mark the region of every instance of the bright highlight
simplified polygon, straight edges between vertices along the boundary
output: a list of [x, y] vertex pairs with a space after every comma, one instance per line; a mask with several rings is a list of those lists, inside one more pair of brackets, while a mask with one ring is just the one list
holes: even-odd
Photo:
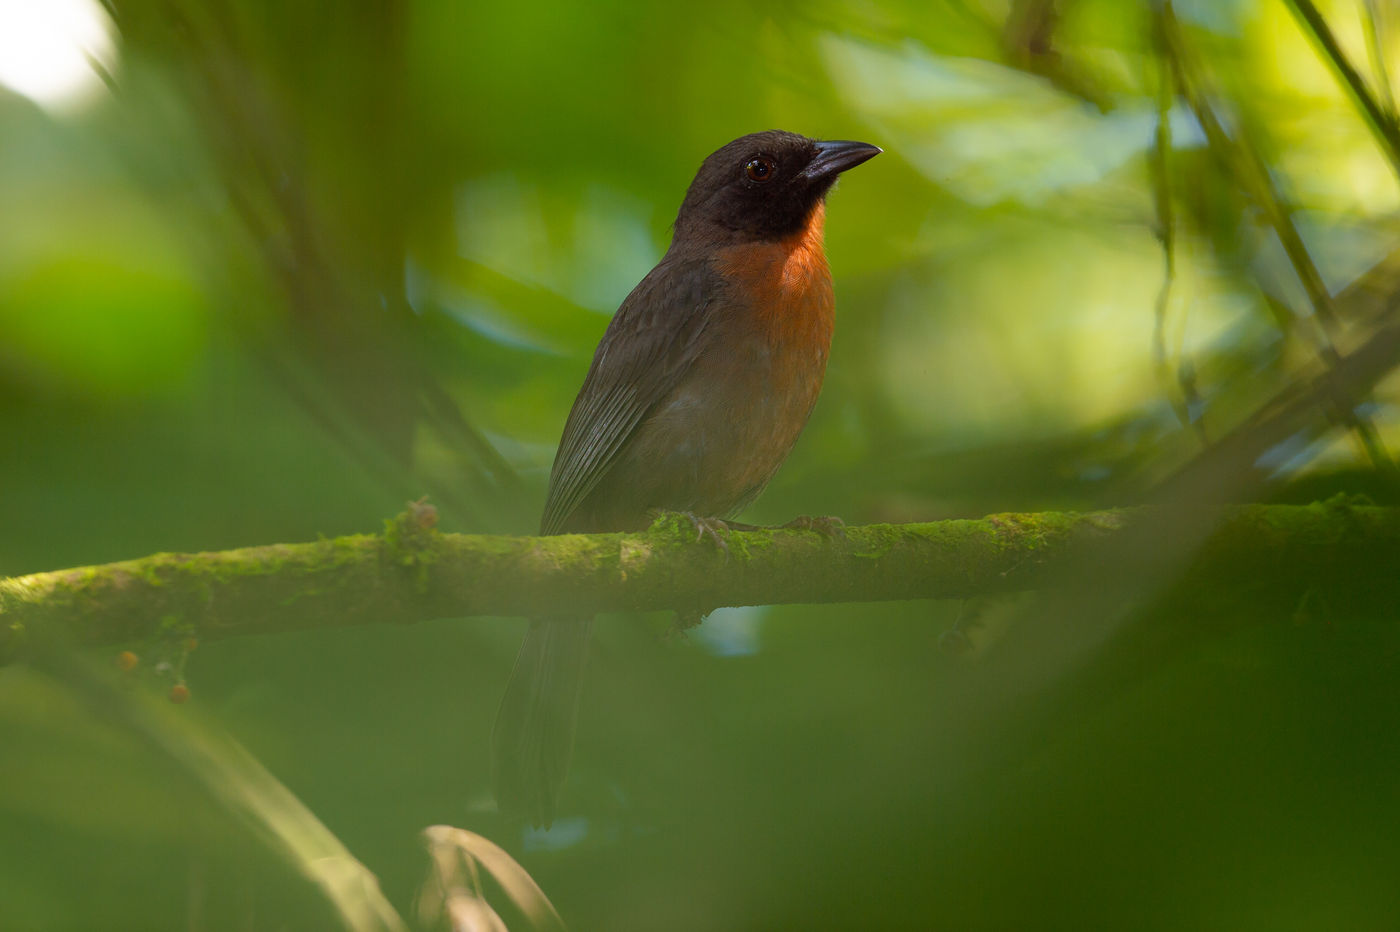
[[76, 105], [91, 97], [102, 83], [88, 61], [94, 59], [110, 67], [113, 50], [109, 19], [95, 0], [0, 0], [0, 83], [46, 107], [61, 109]]

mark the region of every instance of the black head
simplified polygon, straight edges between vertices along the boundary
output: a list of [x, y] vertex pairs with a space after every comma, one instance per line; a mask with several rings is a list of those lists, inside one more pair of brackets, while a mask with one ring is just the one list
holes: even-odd
[[690, 232], [740, 239], [775, 240], [803, 230], [815, 206], [820, 203], [841, 172], [865, 162], [883, 150], [867, 143], [844, 141], [819, 142], [794, 133], [775, 130], [746, 135], [722, 147], [705, 160], [689, 188], [676, 221], [677, 236]]

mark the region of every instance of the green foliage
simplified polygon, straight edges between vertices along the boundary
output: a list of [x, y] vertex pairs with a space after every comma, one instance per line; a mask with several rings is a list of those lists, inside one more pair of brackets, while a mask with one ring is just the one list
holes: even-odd
[[[837, 335], [821, 403], [789, 462], [746, 520], [835, 513], [854, 525], [1165, 501], [1182, 516], [1151, 542], [1160, 574], [1086, 567], [1100, 598], [720, 611], [685, 640], [662, 641], [670, 619], [604, 618], [598, 625], [564, 818], [549, 835], [521, 832], [489, 803], [488, 731], [518, 637], [505, 625], [474, 621], [235, 639], [178, 655], [202, 728], [227, 730], [296, 796], [280, 814], [309, 812], [374, 874], [403, 917], [425, 873], [417, 832], [447, 822], [500, 843], [577, 928], [1372, 928], [1392, 920], [1400, 822], [1393, 611], [1361, 597], [1282, 607], [1171, 590], [1197, 543], [1193, 507], [1233, 499], [1319, 500], [1341, 491], [1395, 504], [1394, 268], [1395, 110], [1382, 73], [1399, 35], [1373, 3], [1321, 3], [1334, 44], [1295, 18], [1300, 1], [955, 0], [742, 4], [389, 2], [324, 5], [252, 0], [107, 0], [115, 51], [98, 59], [110, 81], [81, 105], [40, 104], [0, 89], [0, 577], [174, 551], [202, 551], [360, 533], [427, 493], [450, 531], [533, 532], [556, 440], [608, 315], [663, 251], [682, 192], [703, 155], [739, 134], [771, 127], [880, 144], [887, 153], [844, 180], [829, 201], [828, 250], [837, 290]], [[96, 701], [85, 672], [0, 668], [0, 928], [325, 927], [326, 902], [299, 878], [310, 855], [283, 858], [241, 814]], [[937, 643], [959, 617], [975, 649], [952, 658]], [[420, 573], [431, 551], [414, 538], [396, 552]], [[126, 688], [163, 694], [144, 663]]]

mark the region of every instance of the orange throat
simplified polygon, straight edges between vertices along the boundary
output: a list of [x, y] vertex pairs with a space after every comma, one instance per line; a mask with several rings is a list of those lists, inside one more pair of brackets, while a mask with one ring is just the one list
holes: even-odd
[[726, 278], [743, 288], [758, 320], [775, 342], [812, 341], [825, 348], [829, 343], [832, 330], [834, 302], [829, 268], [825, 257], [823, 241], [825, 205], [820, 201], [810, 213], [803, 229], [776, 242], [735, 247], [723, 251], [719, 258], [719, 268]]
[[802, 230], [780, 241], [779, 246], [786, 254], [782, 270], [783, 288], [798, 289], [824, 281], [829, 285], [830, 275], [824, 252], [824, 237], [825, 203], [819, 201], [809, 215], [806, 223]]

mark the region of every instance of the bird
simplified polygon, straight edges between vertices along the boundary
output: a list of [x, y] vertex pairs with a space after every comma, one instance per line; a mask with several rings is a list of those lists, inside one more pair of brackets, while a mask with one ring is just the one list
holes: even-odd
[[[826, 197], [839, 175], [884, 151], [863, 141], [820, 141], [780, 129], [735, 138], [705, 158], [681, 202], [669, 250], [623, 301], [602, 337], [566, 422], [552, 470], [540, 528], [541, 535], [643, 530], [659, 512], [686, 512], [701, 530], [721, 527], [759, 495], [791, 451], [809, 418], [823, 383], [834, 327], [834, 293], [823, 241]], [[592, 616], [554, 616], [531, 620], [501, 702], [492, 735], [493, 780], [501, 811], [522, 815], [536, 828], [552, 824], [572, 753]]]

